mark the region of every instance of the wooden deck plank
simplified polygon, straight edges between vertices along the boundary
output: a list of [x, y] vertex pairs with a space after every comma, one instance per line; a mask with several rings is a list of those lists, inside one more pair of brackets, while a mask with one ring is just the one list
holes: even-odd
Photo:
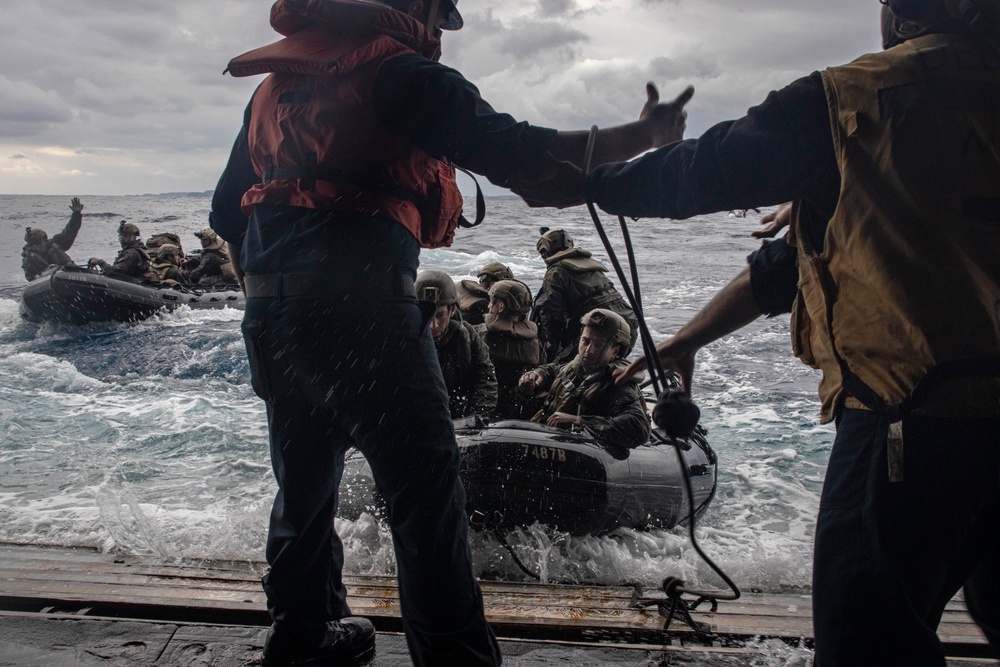
[[[96, 609], [96, 613], [165, 620], [201, 620], [266, 624], [265, 602], [259, 579], [265, 568], [261, 563], [216, 561], [164, 562], [152, 557], [117, 557], [90, 550], [0, 545], [0, 608], [22, 610], [42, 604], [55, 607]], [[656, 589], [641, 589], [642, 601], [655, 603], [640, 609], [631, 605], [636, 592], [634, 587], [482, 581], [487, 617], [501, 635], [511, 637], [573, 639], [606, 636], [651, 645], [668, 641], [655, 602], [664, 598]], [[715, 613], [706, 602], [692, 614], [719, 636], [749, 638], [758, 636], [810, 641], [812, 630], [811, 599], [807, 594], [748, 593], [736, 601], [721, 601]], [[345, 576], [353, 612], [372, 618], [380, 628], [398, 628], [400, 611], [394, 576]], [[944, 642], [966, 652], [980, 650], [986, 641], [969, 617], [960, 598], [948, 605], [938, 632]], [[670, 629], [671, 637], [692, 638], [693, 631], [675, 619]]]

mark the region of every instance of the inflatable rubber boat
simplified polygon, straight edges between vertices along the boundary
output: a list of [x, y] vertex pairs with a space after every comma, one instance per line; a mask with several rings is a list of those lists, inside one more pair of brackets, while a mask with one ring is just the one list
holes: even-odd
[[22, 291], [19, 311], [23, 319], [37, 323], [52, 321], [74, 324], [109, 321], [129, 322], [146, 318], [159, 311], [170, 311], [182, 306], [201, 308], [244, 307], [244, 295], [237, 285], [170, 285], [154, 283], [115, 272], [103, 273], [92, 269], [70, 265], [51, 269], [29, 283]]
[[[642, 529], [671, 527], [688, 524], [689, 503], [677, 450], [671, 445], [654, 440], [633, 450], [602, 445], [586, 432], [577, 433], [527, 421], [509, 420], [486, 425], [463, 420], [455, 422], [461, 458], [461, 473], [467, 496], [467, 510], [472, 526], [503, 530], [538, 522], [575, 535], [606, 533], [620, 527]], [[372, 482], [370, 469], [361, 453], [353, 449], [346, 457], [338, 514], [344, 518], [355, 519], [364, 511], [380, 515], [385, 507]], [[716, 457], [705, 437], [705, 431], [698, 426], [690, 438], [678, 442], [690, 475], [696, 517], [705, 511], [716, 490]]]

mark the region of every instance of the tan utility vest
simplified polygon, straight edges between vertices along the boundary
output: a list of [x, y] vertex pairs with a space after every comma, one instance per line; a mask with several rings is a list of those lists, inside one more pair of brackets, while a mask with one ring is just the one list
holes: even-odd
[[795, 355], [824, 373], [819, 387], [823, 422], [830, 421], [841, 407], [878, 409], [896, 420], [910, 411], [933, 416], [972, 417], [1000, 415], [1000, 122], [1000, 54], [958, 35], [928, 35], [822, 73], [830, 111], [835, 152], [842, 176], [840, 199], [827, 229], [821, 254], [811, 247], [806, 234], [792, 227], [799, 246], [800, 292], [791, 317]]

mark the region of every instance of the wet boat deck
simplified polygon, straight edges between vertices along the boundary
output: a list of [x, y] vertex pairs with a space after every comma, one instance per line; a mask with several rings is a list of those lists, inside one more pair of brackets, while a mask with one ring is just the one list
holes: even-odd
[[[257, 659], [268, 619], [259, 580], [264, 568], [262, 563], [206, 561], [170, 562], [153, 557], [117, 556], [90, 550], [0, 544], [0, 653], [11, 656], [14, 649], [28, 652], [95, 644], [84, 651], [89, 655], [107, 654], [107, 664], [117, 664], [130, 649], [155, 658], [153, 664], [253, 664]], [[721, 601], [715, 613], [706, 602], [691, 614], [695, 621], [709, 625], [711, 636], [700, 635], [676, 617], [667, 631], [657, 606], [641, 607], [635, 603], [663, 601], [665, 595], [655, 590], [638, 591], [628, 586], [588, 586], [482, 581], [487, 616], [502, 643], [505, 656], [521, 655], [513, 664], [560, 664], [524, 657], [538, 651], [565, 654], [590, 648], [621, 653], [613, 660], [588, 664], [648, 659], [650, 653], [672, 653], [677, 661], [685, 654], [715, 657], [710, 664], [750, 664], [738, 660], [759, 650], [761, 640], [777, 640], [791, 647], [811, 645], [811, 601], [808, 595], [744, 593], [738, 601]], [[378, 665], [409, 664], [400, 631], [400, 611], [394, 577], [347, 576], [349, 603], [354, 613], [371, 619], [380, 633]], [[998, 664], [981, 660], [989, 655], [985, 639], [971, 620], [960, 600], [953, 600], [938, 629], [948, 654], [960, 664]], [[38, 635], [41, 646], [17, 641]], [[191, 663], [191, 651], [203, 656]]]

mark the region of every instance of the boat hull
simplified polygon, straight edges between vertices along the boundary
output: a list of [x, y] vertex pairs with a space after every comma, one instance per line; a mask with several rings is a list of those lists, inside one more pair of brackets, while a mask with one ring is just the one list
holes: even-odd
[[[510, 420], [475, 429], [456, 429], [461, 458], [461, 476], [467, 493], [467, 511], [473, 526], [504, 530], [539, 522], [576, 535], [605, 533], [620, 527], [641, 529], [668, 528], [688, 523], [690, 506], [676, 449], [670, 444], [649, 444], [633, 449], [604, 447], [586, 433], [573, 433], [530, 422]], [[369, 467], [359, 453], [353, 450], [347, 457], [341, 491], [340, 516], [354, 519], [363, 511], [381, 513], [383, 504], [374, 488]], [[696, 516], [704, 511], [714, 495], [716, 484], [716, 458], [700, 429], [689, 439], [682, 442], [682, 455], [690, 472]]]
[[201, 308], [244, 307], [244, 296], [237, 285], [215, 286], [186, 285], [163, 286], [117, 273], [104, 274], [83, 267], [65, 266], [48, 271], [28, 284], [22, 291], [19, 312], [24, 320], [37, 323], [52, 321], [73, 324], [113, 321], [126, 322], [144, 319], [159, 311], [170, 311], [180, 307]]

